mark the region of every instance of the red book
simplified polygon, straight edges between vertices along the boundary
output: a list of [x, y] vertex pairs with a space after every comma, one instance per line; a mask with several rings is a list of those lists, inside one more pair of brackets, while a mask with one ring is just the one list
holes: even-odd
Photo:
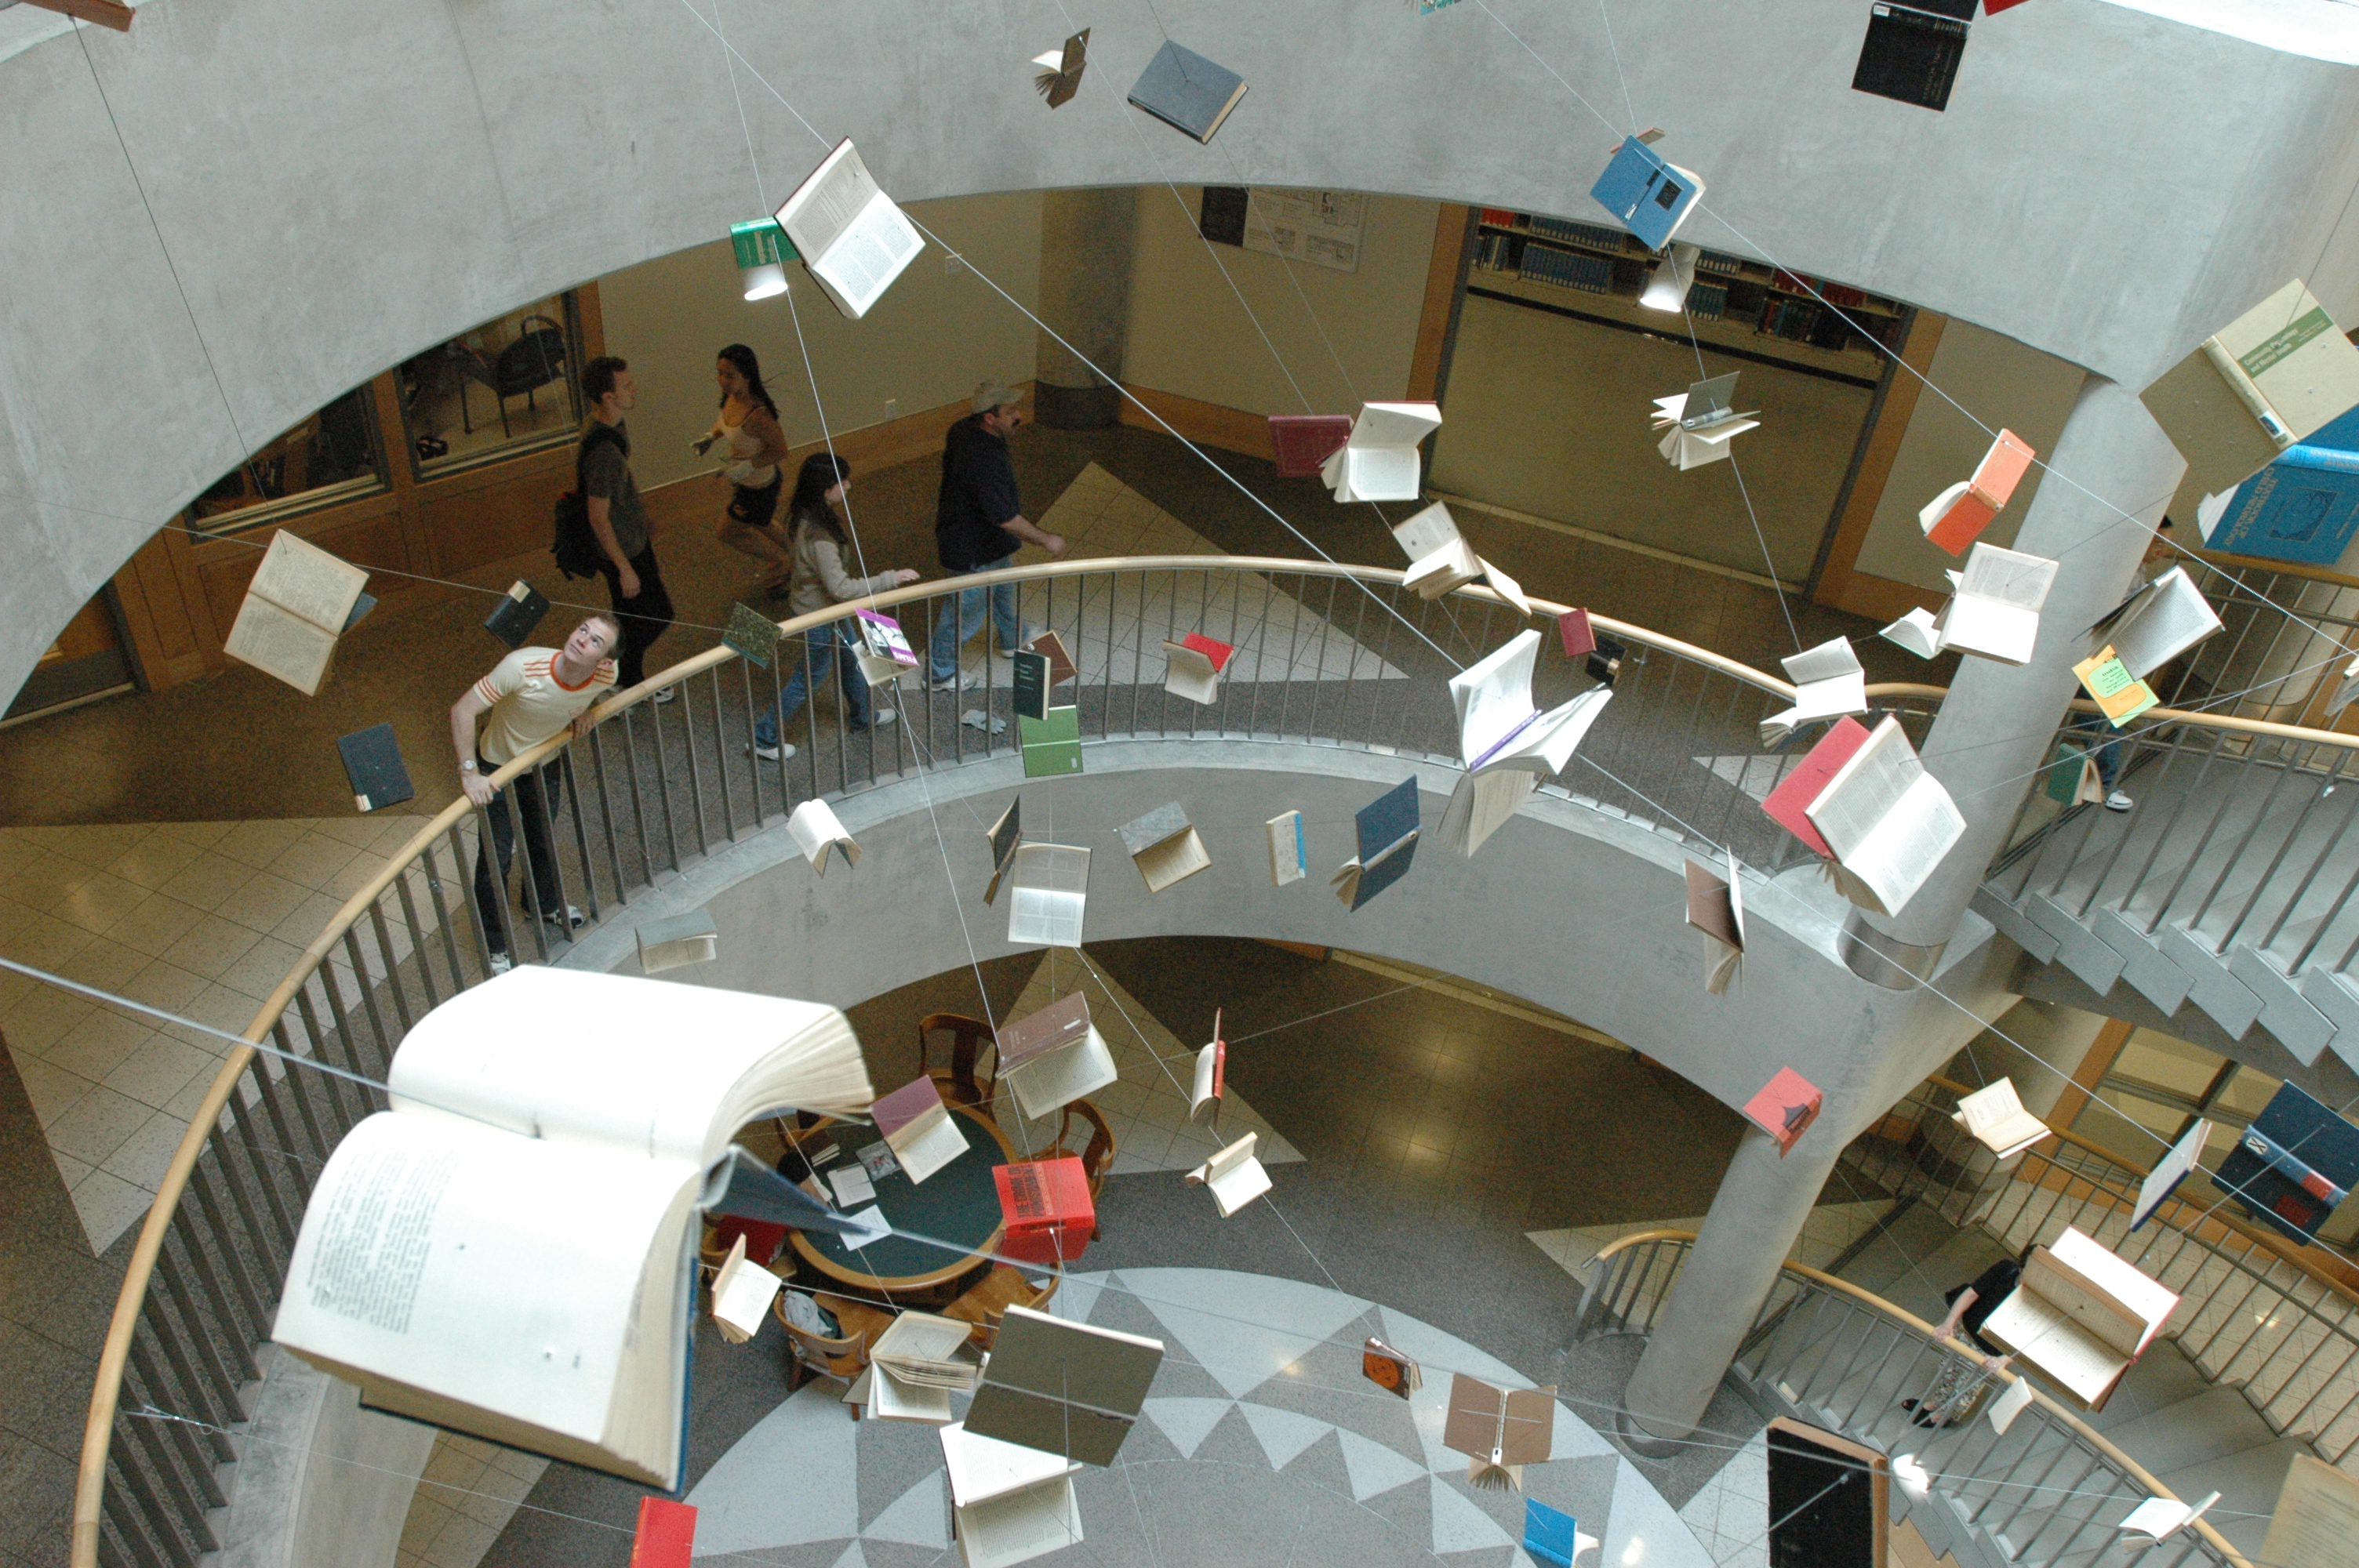
[[1484, 208], [1481, 213], [1480, 222], [1484, 224], [1503, 228], [1514, 228], [1516, 223], [1516, 214], [1511, 211], [1493, 208]]
[[745, 1238], [747, 1262], [765, 1267], [773, 1260], [784, 1240], [788, 1227], [782, 1224], [723, 1215], [714, 1222], [715, 1242], [723, 1252], [727, 1251], [741, 1234]]
[[1234, 646], [1191, 632], [1181, 639], [1181, 645], [1204, 655], [1208, 659], [1216, 674], [1222, 672], [1235, 650]]
[[1985, 16], [1994, 16], [2022, 3], [2024, 0], [1984, 0], [1984, 8]]
[[1279, 477], [1318, 477], [1326, 460], [1348, 442], [1352, 433], [1353, 416], [1341, 415], [1271, 416], [1269, 421]]
[[1936, 515], [1925, 530], [1929, 540], [1953, 556], [1961, 555], [2005, 507], [2036, 458], [2036, 452], [2010, 430], [2002, 430], [1962, 492], [1954, 486], [1925, 509]]
[[698, 1509], [692, 1506], [656, 1497], [644, 1497], [641, 1500], [630, 1568], [689, 1568]]
[[1783, 1067], [1745, 1106], [1744, 1114], [1778, 1142], [1781, 1160], [1815, 1119], [1822, 1106], [1821, 1092], [1790, 1067]]
[[1086, 1172], [1078, 1155], [995, 1167], [994, 1173], [1006, 1232], [999, 1250], [1011, 1258], [1045, 1266], [1079, 1260], [1096, 1224]]
[[1577, 608], [1566, 611], [1558, 620], [1558, 626], [1566, 655], [1570, 658], [1580, 658], [1596, 650], [1596, 640], [1587, 610]]
[[1823, 859], [1833, 860], [1833, 850], [1805, 814], [1807, 806], [1817, 798], [1832, 777], [1869, 739], [1870, 731], [1852, 718], [1846, 716], [1836, 722], [1789, 774], [1765, 799], [1762, 809]]

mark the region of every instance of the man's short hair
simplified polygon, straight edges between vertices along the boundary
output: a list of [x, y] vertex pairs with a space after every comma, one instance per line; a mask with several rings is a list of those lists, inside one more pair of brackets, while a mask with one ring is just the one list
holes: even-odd
[[986, 414], [1022, 403], [1022, 395], [1011, 389], [1004, 380], [995, 377], [986, 379], [978, 385], [972, 400], [973, 412], [979, 414]]
[[586, 401], [595, 404], [614, 390], [616, 373], [627, 370], [627, 362], [617, 356], [603, 355], [591, 359], [582, 369], [582, 390]]
[[582, 618], [581, 624], [599, 624], [607, 632], [606, 651], [611, 652], [619, 643], [622, 634], [619, 620], [614, 615], [605, 611], [594, 611]]

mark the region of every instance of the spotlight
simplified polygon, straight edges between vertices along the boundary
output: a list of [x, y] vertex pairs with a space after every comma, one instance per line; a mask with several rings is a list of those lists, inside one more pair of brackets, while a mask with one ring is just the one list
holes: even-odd
[[774, 218], [733, 224], [731, 235], [740, 273], [744, 298], [750, 302], [783, 294], [788, 287], [783, 262], [799, 257]]
[[1638, 299], [1643, 308], [1668, 312], [1680, 312], [1693, 281], [1701, 248], [1684, 243], [1672, 243], [1656, 265]]

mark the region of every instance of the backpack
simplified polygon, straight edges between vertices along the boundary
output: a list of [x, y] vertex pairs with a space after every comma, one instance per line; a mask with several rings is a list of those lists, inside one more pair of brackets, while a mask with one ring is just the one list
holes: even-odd
[[590, 524], [582, 486], [582, 466], [592, 442], [603, 439], [620, 444], [620, 438], [604, 424], [594, 422], [576, 450], [576, 487], [560, 495], [555, 504], [552, 557], [565, 578], [596, 578], [607, 563], [603, 549]]

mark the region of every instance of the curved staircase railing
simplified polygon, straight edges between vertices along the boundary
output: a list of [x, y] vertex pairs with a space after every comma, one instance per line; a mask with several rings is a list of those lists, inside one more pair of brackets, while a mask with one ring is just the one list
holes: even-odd
[[[1918, 1428], [1899, 1401], [1928, 1390], [1947, 1363], [1980, 1367], [1981, 1354], [1887, 1301], [1833, 1276], [1789, 1260], [1759, 1313], [1733, 1370], [1759, 1399], [1782, 1405], [1802, 1419], [1889, 1454], [1914, 1453], [1934, 1477], [1933, 1497], [1913, 1506], [1896, 1487], [1892, 1506], [1919, 1526], [1937, 1555], [1962, 1535], [1982, 1543], [2002, 1562], [2047, 1564], [2093, 1563], [2117, 1539], [2114, 1526], [2136, 1506], [2150, 1498], [2175, 1498], [2169, 1487], [2078, 1417], [2038, 1390], [2003, 1435], [1979, 1414], [1951, 1427]], [[1658, 1228], [1618, 1238], [1594, 1258], [1574, 1325], [1574, 1336], [1652, 1332], [1695, 1233]], [[2155, 1568], [2197, 1563], [2252, 1567], [2206, 1520], [2199, 1519], [2139, 1559]], [[2004, 1369], [1990, 1376], [2000, 1385], [2020, 1380]]]

